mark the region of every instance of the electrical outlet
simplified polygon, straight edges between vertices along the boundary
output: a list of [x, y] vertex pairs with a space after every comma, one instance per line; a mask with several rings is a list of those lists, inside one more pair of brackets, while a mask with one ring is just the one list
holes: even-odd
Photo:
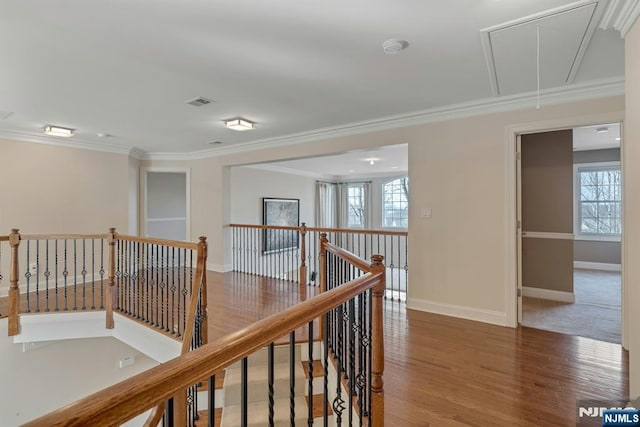
[[122, 368], [130, 366], [134, 364], [135, 362], [135, 357], [133, 356], [129, 356], [125, 357], [119, 361], [119, 367]]

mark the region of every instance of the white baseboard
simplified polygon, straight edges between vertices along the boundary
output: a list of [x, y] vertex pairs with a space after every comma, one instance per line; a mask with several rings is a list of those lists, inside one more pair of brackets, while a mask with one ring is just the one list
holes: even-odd
[[523, 296], [528, 297], [550, 300], [563, 302], [574, 303], [575, 301], [575, 297], [574, 293], [561, 291], [551, 290], [541, 288], [529, 287], [523, 287]]
[[407, 308], [411, 309], [460, 318], [492, 324], [502, 326], [506, 326], [506, 313], [497, 311], [476, 308], [445, 303], [424, 300], [413, 298], [407, 298]]
[[612, 271], [621, 272], [621, 264], [603, 263], [594, 262], [574, 261], [574, 268], [579, 269], [586, 269], [608, 271]]
[[222, 264], [207, 263], [206, 268], [208, 269], [207, 270], [216, 272], [223, 273], [229, 272], [233, 270], [233, 266], [230, 264], [220, 265]]

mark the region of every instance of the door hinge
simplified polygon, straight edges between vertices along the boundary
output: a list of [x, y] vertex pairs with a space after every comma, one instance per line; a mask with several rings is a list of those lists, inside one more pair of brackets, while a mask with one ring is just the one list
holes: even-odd
[[518, 288], [517, 291], [517, 296], [520, 297], [522, 296], [522, 289]]
[[518, 230], [522, 229], [521, 228], [521, 220], [517, 220], [517, 224], [516, 225]]

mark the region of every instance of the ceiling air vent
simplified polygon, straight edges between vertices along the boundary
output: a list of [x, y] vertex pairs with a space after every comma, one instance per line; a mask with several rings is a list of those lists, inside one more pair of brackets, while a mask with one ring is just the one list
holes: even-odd
[[4, 120], [7, 119], [13, 115], [13, 112], [10, 112], [0, 111], [0, 120]]
[[202, 97], [198, 97], [196, 98], [191, 100], [185, 101], [185, 103], [193, 106], [198, 107], [204, 106], [214, 102], [213, 100]]

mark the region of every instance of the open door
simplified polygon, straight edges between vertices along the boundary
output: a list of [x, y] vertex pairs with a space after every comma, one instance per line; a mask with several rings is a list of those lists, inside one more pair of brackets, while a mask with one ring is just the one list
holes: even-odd
[[522, 301], [522, 286], [523, 288], [522, 279], [522, 193], [521, 189], [522, 177], [521, 152], [521, 136], [517, 134], [516, 141], [516, 184], [518, 189], [516, 199], [516, 216], [517, 222], [516, 231], [517, 265], [517, 318], [518, 324], [522, 324]]

